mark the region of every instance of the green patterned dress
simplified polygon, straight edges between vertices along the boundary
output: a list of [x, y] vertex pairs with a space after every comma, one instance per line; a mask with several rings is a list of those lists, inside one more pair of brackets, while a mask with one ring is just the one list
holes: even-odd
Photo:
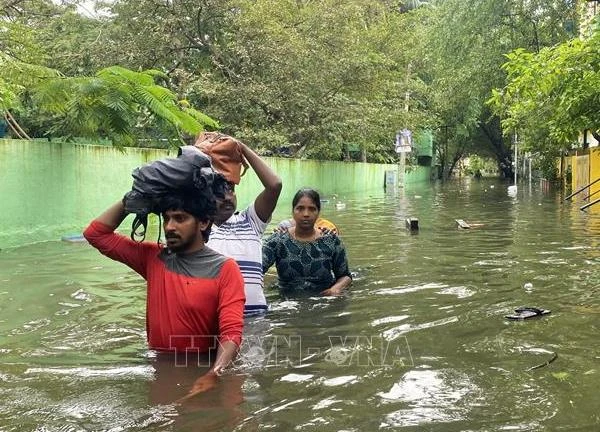
[[332, 286], [340, 277], [347, 276], [351, 277], [348, 266], [346, 252], [343, 244], [337, 235], [327, 234], [311, 242], [298, 241], [287, 232], [280, 233], [276, 232], [263, 242], [263, 274], [275, 263], [279, 279], [278, 287], [282, 293], [291, 293], [295, 291], [302, 291], [318, 293]]

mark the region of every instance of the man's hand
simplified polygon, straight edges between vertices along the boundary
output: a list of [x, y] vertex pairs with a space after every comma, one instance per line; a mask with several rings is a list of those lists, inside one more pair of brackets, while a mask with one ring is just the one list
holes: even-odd
[[[278, 226], [276, 226], [273, 230], [274, 233], [285, 233], [291, 227], [295, 227], [295, 222], [292, 218], [287, 220], [284, 220], [280, 222]], [[323, 226], [318, 225], [319, 219], [314, 227], [320, 231], [321, 235], [338, 235], [337, 229], [333, 229]]]
[[192, 396], [196, 394], [208, 391], [212, 389], [216, 386], [218, 377], [216, 373], [209, 371], [209, 372], [199, 377], [194, 383], [187, 396]]
[[273, 230], [274, 233], [284, 233], [288, 231], [291, 227], [295, 226], [295, 223], [293, 219], [288, 219], [280, 222], [277, 227], [276, 226]]
[[321, 231], [322, 235], [336, 235], [337, 237], [338, 233], [337, 230], [333, 230], [326, 227], [316, 227]]
[[217, 384], [218, 377], [222, 374], [224, 370], [233, 360], [237, 354], [239, 347], [233, 341], [226, 341], [218, 345], [219, 346], [216, 359], [211, 369], [196, 380], [187, 395], [177, 401], [179, 403], [191, 398], [200, 393], [208, 391], [214, 388]]
[[211, 390], [217, 386], [218, 375], [212, 369], [205, 374], [201, 376], [195, 381], [187, 395], [180, 398], [174, 403], [182, 403], [189, 399], [190, 399], [199, 394]]

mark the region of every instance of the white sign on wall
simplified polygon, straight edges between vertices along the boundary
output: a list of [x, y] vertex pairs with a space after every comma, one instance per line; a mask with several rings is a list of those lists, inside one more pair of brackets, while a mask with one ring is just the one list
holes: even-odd
[[396, 135], [395, 151], [398, 153], [404, 153], [411, 152], [412, 148], [412, 132], [407, 129], [403, 129], [402, 131], [398, 131]]

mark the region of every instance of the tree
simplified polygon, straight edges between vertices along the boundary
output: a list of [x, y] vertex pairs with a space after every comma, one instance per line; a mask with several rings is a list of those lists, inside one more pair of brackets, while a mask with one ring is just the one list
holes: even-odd
[[[36, 109], [28, 103], [30, 89], [45, 81], [61, 77], [62, 73], [56, 67], [60, 62], [60, 57], [51, 51], [47, 42], [60, 40], [65, 32], [50, 28], [55, 21], [66, 15], [74, 16], [74, 8], [68, 5], [59, 6], [50, 1], [42, 0], [14, 0], [0, 4], [0, 49], [0, 66], [2, 70], [0, 81], [0, 111], [7, 120], [15, 137], [27, 137], [27, 132], [32, 133], [31, 114]], [[35, 121], [41, 121], [44, 115], [38, 116], [36, 111]]]
[[[128, 92], [136, 89], [129, 73], [152, 70], [153, 82], [171, 93], [159, 102], [186, 112], [187, 105], [200, 106], [211, 117], [218, 118], [225, 130], [267, 153], [326, 159], [348, 158], [348, 148], [359, 148], [362, 160], [394, 161], [393, 140], [397, 129], [435, 129], [438, 157], [443, 165], [442, 175], [449, 176], [458, 160], [467, 154], [493, 155], [506, 175], [511, 175], [511, 150], [496, 111], [485, 105], [494, 87], [503, 87], [506, 71], [501, 69], [505, 53], [520, 47], [535, 52], [565, 39], [574, 9], [573, 0], [345, 0], [176, 0], [117, 0], [104, 4], [110, 13], [99, 17], [81, 16], [70, 3], [57, 5], [51, 0], [12, 0], [0, 7], [3, 17], [0, 44], [6, 56], [0, 62], [18, 62], [47, 69], [55, 76], [40, 85], [22, 83], [24, 77], [3, 75], [0, 85], [0, 98], [11, 105], [26, 129], [38, 136], [50, 133], [68, 135], [99, 133], [112, 135], [118, 143], [127, 144], [140, 137], [178, 138], [185, 132], [187, 120], [160, 115], [173, 114], [169, 109], [158, 111]], [[121, 73], [97, 75], [94, 71], [111, 69], [110, 64], [122, 67]], [[65, 97], [67, 89], [82, 97], [78, 100]]]
[[276, 153], [283, 150], [293, 156], [337, 159], [343, 157], [345, 145], [353, 144], [370, 153], [384, 143], [391, 150], [396, 129], [414, 125], [418, 107], [408, 115], [404, 109], [407, 86], [418, 89], [419, 85], [412, 85], [417, 76], [407, 74], [409, 60], [401, 48], [403, 40], [399, 35], [406, 26], [400, 13], [382, 4], [360, 0], [311, 2], [259, 0], [255, 1], [240, 1], [232, 26], [209, 55], [214, 68], [195, 81], [190, 98], [207, 107], [207, 111], [222, 120], [226, 130], [244, 139], [261, 144], [264, 150]]
[[[503, 133], [500, 120], [485, 104], [493, 88], [501, 86], [505, 78], [505, 73], [500, 67], [505, 60], [504, 54], [519, 47], [535, 50], [550, 46], [567, 38], [568, 34], [562, 24], [575, 15], [574, 1], [510, 0], [444, 0], [436, 3], [435, 7], [428, 8], [428, 32], [422, 55], [428, 59], [430, 104], [430, 110], [438, 125], [437, 143], [447, 143], [448, 154], [443, 156], [444, 174], [450, 175], [453, 162], [466, 153], [492, 154], [497, 160], [499, 169], [508, 177], [512, 176], [511, 153], [511, 142]], [[444, 130], [447, 125], [455, 133], [446, 135]]]
[[134, 144], [135, 138], [145, 137], [149, 125], [154, 124], [154, 131], [158, 130], [164, 139], [181, 138], [185, 132], [195, 136], [206, 126], [217, 129], [218, 123], [204, 114], [194, 109], [185, 101], [178, 101], [175, 94], [166, 88], [156, 83], [155, 80], [166, 80], [167, 76], [163, 73], [155, 70], [137, 72], [118, 66], [113, 66], [101, 70], [93, 77], [60, 78], [43, 82], [33, 90], [33, 101], [42, 110], [54, 115], [50, 134], [71, 137], [79, 136], [92, 137], [105, 136], [112, 139], [114, 145], [121, 147]]
[[[108, 136], [117, 146], [132, 145], [135, 139], [152, 137], [178, 141], [186, 134], [196, 135], [205, 127], [217, 128], [217, 122], [195, 109], [167, 88], [169, 81], [167, 74], [157, 70], [137, 72], [118, 66], [105, 67], [95, 74], [96, 64], [110, 64], [111, 58], [103, 55], [104, 38], [114, 26], [109, 18], [97, 19], [81, 16], [72, 4], [57, 5], [48, 0], [13, 0], [0, 5], [0, 13], [3, 17], [0, 26], [0, 45], [3, 49], [0, 58], [3, 73], [0, 79], [0, 110], [9, 121], [16, 136], [27, 137], [25, 130], [34, 136]], [[15, 111], [21, 127], [13, 117], [10, 110]]]
[[586, 40], [575, 39], [557, 46], [545, 48], [536, 54], [522, 49], [516, 50], [507, 55], [508, 60], [503, 67], [507, 74], [507, 84], [501, 89], [495, 90], [489, 102], [498, 114], [503, 117], [502, 124], [506, 130], [518, 132], [524, 150], [535, 152], [554, 158], [560, 154], [561, 150], [568, 149], [576, 142], [581, 131], [590, 130], [596, 139], [600, 139], [600, 115], [596, 108], [600, 100], [600, 31], [597, 27], [591, 37]]
[[186, 76], [190, 74], [200, 74], [206, 68], [210, 68], [211, 64], [208, 58], [211, 53], [215, 53], [225, 34], [231, 26], [231, 21], [238, 12], [239, 8], [236, 1], [226, 0], [183, 0], [173, 1], [151, 0], [117, 0], [109, 4], [111, 19], [106, 26], [106, 38], [112, 41], [105, 54], [113, 63], [132, 68], [153, 69], [164, 69], [174, 80], [178, 78], [176, 71]]

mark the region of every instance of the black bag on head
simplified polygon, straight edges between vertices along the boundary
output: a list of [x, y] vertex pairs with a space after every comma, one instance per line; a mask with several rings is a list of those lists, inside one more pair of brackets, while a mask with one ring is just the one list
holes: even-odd
[[[209, 190], [217, 197], [223, 197], [227, 180], [212, 168], [210, 158], [194, 146], [184, 146], [179, 148], [177, 158], [169, 158], [158, 160], [134, 169], [132, 175], [134, 179], [132, 189], [124, 196], [123, 201], [126, 213], [131, 213], [136, 215], [132, 225], [131, 239], [142, 241], [145, 237], [148, 213], [158, 213], [157, 204], [161, 197], [173, 192], [195, 194]], [[141, 226], [143, 231], [138, 232]]]

